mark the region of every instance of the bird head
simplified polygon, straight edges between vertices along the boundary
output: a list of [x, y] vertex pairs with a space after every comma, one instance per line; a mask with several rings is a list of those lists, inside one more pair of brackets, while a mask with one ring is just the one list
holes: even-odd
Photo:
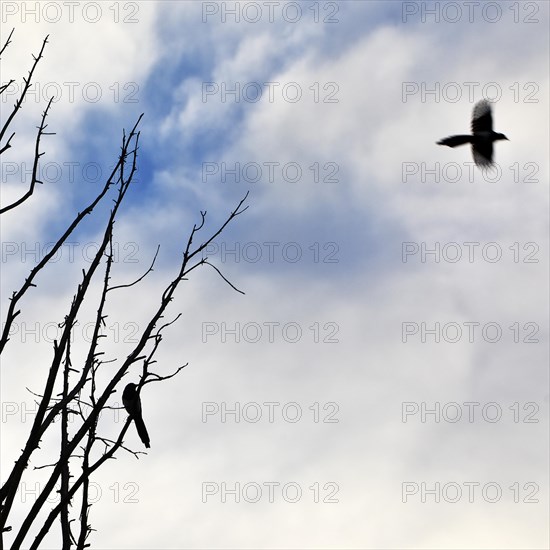
[[505, 135], [501, 133], [497, 133], [495, 139], [496, 140], [509, 140]]

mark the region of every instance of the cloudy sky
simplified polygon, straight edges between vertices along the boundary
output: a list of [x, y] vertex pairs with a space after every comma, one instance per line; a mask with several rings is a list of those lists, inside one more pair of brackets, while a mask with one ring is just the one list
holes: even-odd
[[[165, 318], [182, 317], [165, 331], [154, 369], [163, 376], [189, 363], [173, 380], [145, 386], [141, 397], [152, 448], [138, 459], [123, 451], [96, 475], [92, 548], [418, 548], [546, 548], [548, 544], [548, 293], [549, 5], [545, 2], [280, 1], [276, 2], [2, 2], [1, 42], [16, 28], [1, 61], [1, 82], [16, 81], [0, 98], [4, 122], [46, 34], [50, 37], [29, 94], [16, 120], [13, 147], [2, 156], [2, 205], [20, 196], [28, 186], [37, 124], [51, 94], [55, 96], [42, 145], [42, 184], [24, 205], [1, 216], [1, 309], [4, 322], [9, 297], [64, 228], [95, 194], [117, 158], [123, 129], [130, 130], [142, 112], [139, 171], [114, 228], [118, 254], [112, 282], [127, 283], [144, 274], [160, 244], [155, 270], [138, 285], [112, 297], [106, 331], [104, 377], [125, 359], [155, 309], [165, 286], [174, 278], [189, 231], [207, 210], [205, 236], [217, 228], [248, 191], [247, 208], [208, 249], [210, 259], [244, 295], [237, 293], [209, 267], [194, 271], [178, 290]], [[51, 359], [53, 340], [102, 233], [111, 198], [72, 237], [23, 302], [1, 365], [1, 482], [7, 477], [33, 419], [34, 399], [26, 388], [39, 393]], [[496, 169], [486, 174], [474, 166], [469, 147], [441, 148], [434, 142], [453, 133], [468, 133], [473, 105], [484, 97], [494, 102], [495, 129], [510, 138], [495, 145]], [[23, 518], [45, 473], [31, 469], [49, 461], [37, 453], [16, 502], [16, 518]], [[73, 367], [81, 363], [98, 296], [90, 296], [75, 332]], [[127, 414], [110, 411], [101, 418], [100, 431], [115, 438]], [[136, 451], [144, 449], [132, 426], [124, 443]], [[44, 548], [59, 548], [57, 526]], [[54, 433], [43, 444], [45, 454], [56, 446]], [[139, 364], [122, 382], [139, 380]], [[121, 387], [111, 403], [120, 404]]]

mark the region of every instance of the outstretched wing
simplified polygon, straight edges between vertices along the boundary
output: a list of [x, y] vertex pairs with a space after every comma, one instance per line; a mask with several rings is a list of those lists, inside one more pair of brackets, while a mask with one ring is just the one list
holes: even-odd
[[485, 140], [481, 143], [476, 143], [472, 144], [472, 152], [475, 164], [481, 168], [486, 168], [490, 167], [493, 163], [492, 156], [493, 158], [493, 147], [492, 142], [488, 140]]
[[491, 132], [493, 124], [492, 121], [492, 115], [491, 104], [488, 100], [483, 99], [474, 106], [472, 117], [471, 128], [473, 134], [484, 132]]

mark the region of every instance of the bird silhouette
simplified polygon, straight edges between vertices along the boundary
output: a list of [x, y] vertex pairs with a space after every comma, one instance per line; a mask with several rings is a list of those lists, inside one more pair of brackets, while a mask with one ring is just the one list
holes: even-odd
[[453, 148], [462, 144], [470, 143], [472, 147], [472, 152], [475, 164], [481, 168], [490, 168], [493, 164], [493, 142], [499, 140], [509, 140], [504, 134], [493, 131], [492, 112], [491, 103], [484, 99], [477, 103], [474, 107], [472, 115], [471, 127], [472, 135], [455, 135], [444, 138], [437, 142], [438, 145], [445, 145]]
[[142, 417], [142, 412], [140, 396], [136, 390], [136, 384], [130, 383], [124, 389], [122, 397], [123, 404], [125, 408], [134, 422], [139, 436], [146, 448], [150, 448], [150, 439]]

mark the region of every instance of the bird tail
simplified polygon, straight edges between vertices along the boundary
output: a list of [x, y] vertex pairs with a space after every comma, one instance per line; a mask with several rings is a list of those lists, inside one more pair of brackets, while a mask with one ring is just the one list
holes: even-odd
[[150, 448], [150, 441], [148, 433], [142, 418], [141, 416], [135, 416], [134, 420], [138, 434], [142, 442], [146, 448]]
[[473, 136], [469, 135], [455, 135], [444, 138], [437, 142], [438, 145], [445, 145], [450, 147], [454, 147], [472, 142]]

